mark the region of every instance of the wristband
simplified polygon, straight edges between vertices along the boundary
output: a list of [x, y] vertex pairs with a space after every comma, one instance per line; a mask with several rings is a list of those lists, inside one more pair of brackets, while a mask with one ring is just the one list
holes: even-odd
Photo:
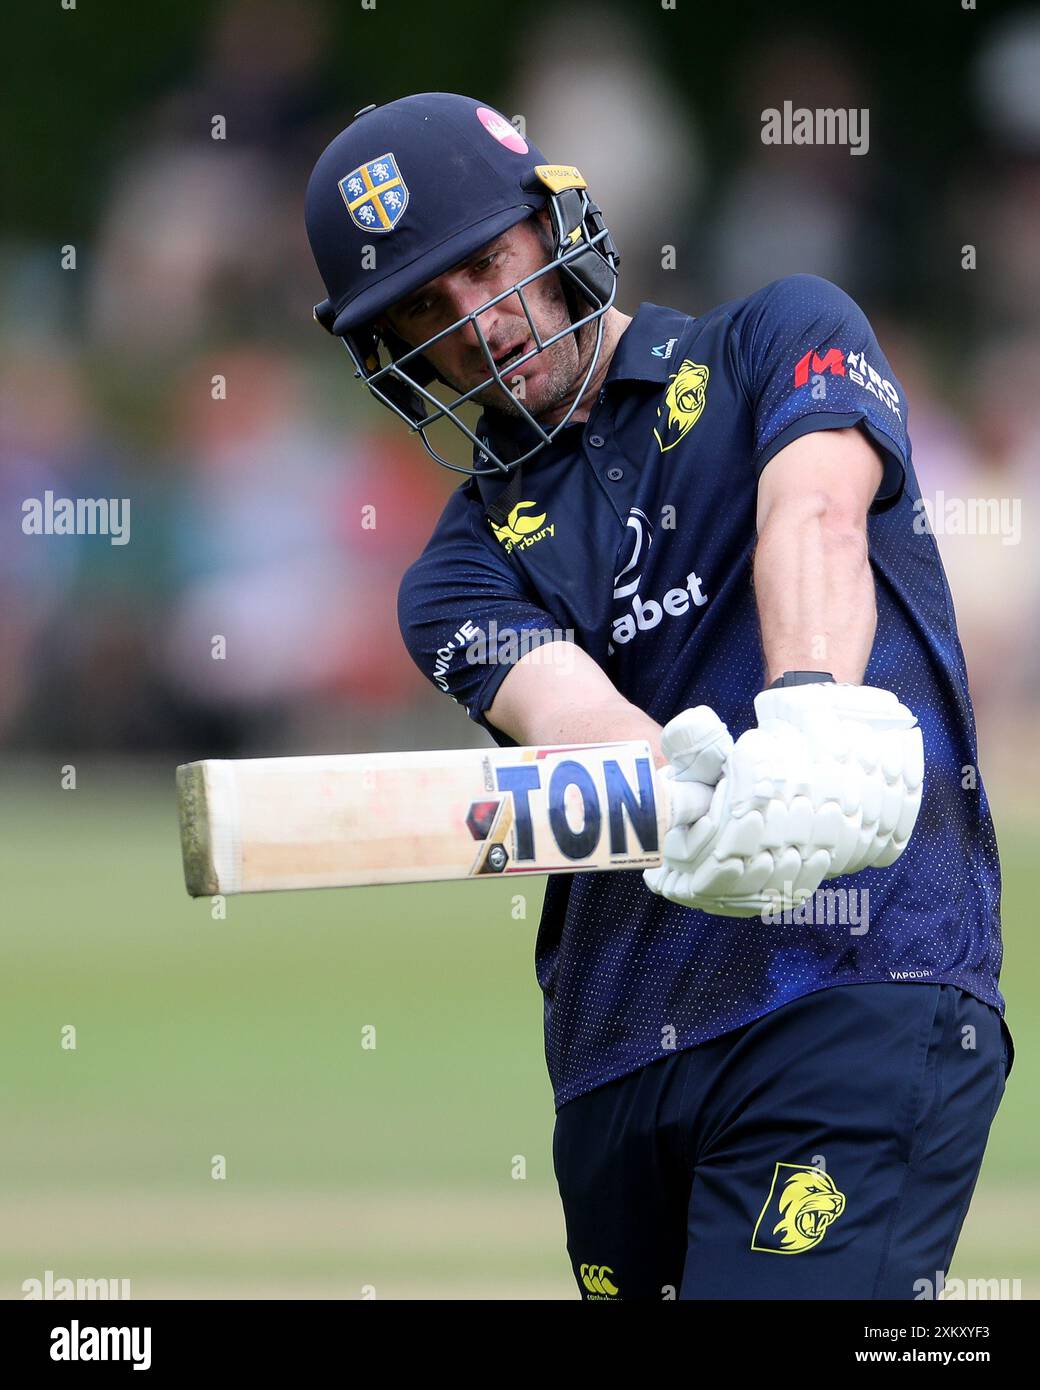
[[787, 671], [765, 688], [770, 689], [784, 688], [815, 683], [835, 683], [835, 678], [832, 673], [817, 671]]

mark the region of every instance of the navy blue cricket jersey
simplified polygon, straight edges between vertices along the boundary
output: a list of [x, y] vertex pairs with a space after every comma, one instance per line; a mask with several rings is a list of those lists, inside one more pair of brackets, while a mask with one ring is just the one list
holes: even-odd
[[[665, 1055], [722, 1035], [812, 991], [857, 982], [918, 980], [956, 985], [1000, 1010], [1000, 871], [993, 826], [977, 766], [974, 720], [951, 598], [933, 537], [923, 523], [908, 437], [906, 399], [862, 311], [842, 290], [815, 276], [795, 275], [698, 317], [644, 303], [618, 344], [598, 403], [586, 424], [571, 424], [524, 468], [520, 502], [496, 534], [484, 511], [503, 483], [473, 477], [452, 494], [424, 552], [403, 577], [398, 601], [401, 632], [418, 667], [505, 747], [515, 744], [485, 718], [509, 661], [470, 662], [464, 652], [476, 632], [567, 629], [624, 695], [662, 725], [685, 707], [707, 703], [735, 737], [756, 723], [752, 701], [765, 679], [751, 575], [758, 475], [779, 449], [810, 431], [860, 425], [883, 454], [885, 474], [867, 523], [876, 592], [879, 624], [864, 683], [893, 690], [920, 720], [925, 748], [924, 801], [908, 847], [894, 866], [830, 881], [827, 887], [869, 889], [869, 930], [858, 935], [848, 926], [719, 917], [672, 903], [648, 891], [638, 870], [550, 877], [536, 945], [536, 972], [544, 995], [546, 1058], [558, 1105]], [[499, 414], [485, 416], [497, 449], [508, 450], [511, 422]]]

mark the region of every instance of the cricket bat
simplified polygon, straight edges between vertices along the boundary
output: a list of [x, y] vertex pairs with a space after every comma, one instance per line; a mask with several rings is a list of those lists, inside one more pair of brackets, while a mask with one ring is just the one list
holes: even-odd
[[668, 781], [656, 771], [648, 742], [628, 741], [560, 747], [531, 747], [192, 762], [176, 769], [184, 874], [188, 893], [195, 897], [281, 890], [474, 879], [501, 876], [648, 868], [659, 865], [668, 821]]

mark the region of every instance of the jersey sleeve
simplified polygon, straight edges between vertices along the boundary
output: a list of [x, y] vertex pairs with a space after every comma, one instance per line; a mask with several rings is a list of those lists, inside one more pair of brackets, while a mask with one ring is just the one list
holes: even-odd
[[486, 713], [508, 671], [530, 649], [558, 634], [560, 624], [524, 592], [521, 577], [475, 529], [480, 519], [461, 488], [453, 494], [425, 550], [403, 575], [398, 594], [398, 619], [403, 641], [421, 673], [445, 694], [463, 706], [470, 718], [484, 727], [501, 746], [516, 746], [515, 741], [487, 721]]
[[844, 291], [820, 277], [795, 274], [775, 282], [745, 301], [734, 321], [738, 359], [754, 416], [754, 466], [757, 477], [772, 457], [793, 440], [815, 430], [861, 426], [880, 450], [884, 466], [883, 479], [870, 510], [879, 512], [893, 505], [901, 495], [910, 449], [906, 426], [906, 399], [864, 313]]

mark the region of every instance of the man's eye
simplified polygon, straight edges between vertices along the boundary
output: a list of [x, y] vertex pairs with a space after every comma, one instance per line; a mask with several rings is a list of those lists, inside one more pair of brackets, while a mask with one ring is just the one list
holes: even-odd
[[498, 253], [492, 253], [478, 261], [473, 263], [472, 268], [476, 271], [481, 273], [490, 268], [497, 258]]
[[408, 313], [409, 318], [416, 318], [428, 311], [431, 303], [427, 300], [419, 300], [409, 306]]

